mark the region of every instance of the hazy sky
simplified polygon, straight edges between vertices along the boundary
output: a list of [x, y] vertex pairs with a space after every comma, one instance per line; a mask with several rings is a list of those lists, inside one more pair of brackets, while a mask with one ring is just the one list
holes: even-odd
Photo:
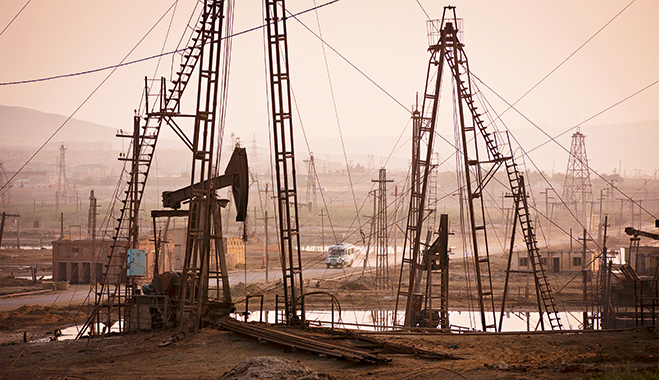
[[[512, 103], [584, 43], [632, 1], [631, 5], [569, 60], [518, 104], [518, 108], [535, 123], [558, 133], [585, 120], [635, 92], [659, 80], [659, 0], [478, 1], [452, 1], [464, 23], [464, 40], [472, 71], [499, 94]], [[73, 0], [32, 0], [0, 38], [0, 83], [27, 80], [94, 69], [118, 63], [175, 2], [163, 0], [117, 0], [109, 2]], [[417, 0], [341, 0], [318, 11], [324, 40], [406, 107], [413, 105], [416, 92], [423, 92], [427, 62], [426, 16]], [[391, 141], [383, 151], [390, 150], [409, 120], [409, 113], [327, 48], [328, 65], [337, 106], [338, 117], [344, 137], [385, 136]], [[321, 43], [295, 20], [288, 20], [291, 81], [307, 136], [314, 141], [338, 137], [337, 121], [331, 99]], [[227, 130], [248, 141], [255, 135], [261, 146], [267, 142], [263, 32], [259, 30], [234, 38]], [[145, 75], [153, 78], [157, 60], [152, 60], [118, 69], [74, 117], [116, 128], [131, 128], [133, 111], [139, 104]], [[29, 84], [0, 86], [0, 104], [26, 107], [70, 116], [109, 73], [105, 71], [82, 76]], [[586, 124], [597, 125], [659, 119], [659, 83]], [[238, 0], [235, 11], [235, 33], [262, 24], [262, 0]], [[137, 59], [160, 53], [172, 13], [170, 11], [128, 59]], [[174, 50], [196, 1], [179, 1], [164, 51]], [[4, 28], [25, 4], [27, 0], [3, 0], [0, 4], [0, 30]], [[431, 18], [441, 18], [444, 2], [419, 0]], [[314, 6], [314, 0], [289, 0], [286, 7], [294, 13]], [[510, 129], [533, 128], [510, 112], [506, 123]], [[314, 11], [299, 17], [309, 28], [319, 30]], [[171, 59], [164, 58], [158, 75], [169, 75]], [[500, 113], [504, 108], [494, 95], [485, 93]], [[657, 161], [657, 152], [647, 152], [650, 160]], [[311, 150], [326, 151], [326, 146], [312, 146]]]

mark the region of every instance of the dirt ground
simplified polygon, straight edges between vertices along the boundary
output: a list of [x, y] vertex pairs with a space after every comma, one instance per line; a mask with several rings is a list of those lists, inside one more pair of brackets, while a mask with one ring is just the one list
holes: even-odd
[[[85, 319], [91, 309], [74, 305], [67, 307], [24, 306], [12, 311], [0, 312], [0, 379], [115, 379], [132, 378], [157, 379], [239, 379], [259, 376], [274, 379], [429, 379], [442, 378], [461, 379], [557, 379], [628, 378], [640, 374], [648, 378], [659, 378], [659, 335], [650, 329], [563, 334], [517, 333], [481, 334], [369, 333], [370, 337], [386, 342], [401, 344], [453, 356], [450, 360], [429, 359], [403, 354], [385, 354], [390, 361], [386, 364], [361, 364], [326, 357], [306, 351], [297, 351], [218, 329], [204, 329], [195, 334], [189, 332], [180, 340], [164, 346], [176, 334], [172, 331], [141, 332], [109, 337], [71, 341], [33, 342], [53, 335], [55, 329], [73, 325]], [[348, 268], [345, 272], [352, 277], [336, 279], [305, 279], [307, 289], [330, 292], [336, 296], [344, 307], [367, 310], [375, 308], [392, 309], [395, 299], [393, 287], [374, 292], [372, 278], [367, 271], [362, 275], [360, 268]], [[0, 294], [17, 293], [41, 289], [39, 280], [8, 278], [12, 272], [15, 277], [24, 275], [17, 269], [40, 265], [40, 271], [47, 272], [50, 258], [48, 250], [35, 250], [25, 255], [3, 254], [0, 263], [22, 265], [0, 269]], [[248, 284], [247, 294], [265, 293], [269, 299], [281, 289], [279, 284]], [[573, 281], [576, 285], [566, 287], [564, 300], [578, 298], [578, 281]], [[237, 283], [231, 291], [237, 301], [245, 297], [245, 286]], [[464, 298], [456, 297], [455, 307], [465, 306]], [[569, 285], [570, 275], [562, 280]], [[273, 305], [266, 302], [266, 309]]]
[[[161, 344], [171, 339], [173, 332], [142, 332], [89, 340], [44, 342], [40, 343], [5, 342], [0, 347], [0, 368], [4, 379], [115, 379], [132, 378], [155, 379], [217, 379], [248, 358], [276, 357], [302, 364], [315, 372], [311, 378], [359, 379], [397, 379], [404, 378], [425, 379], [446, 378], [461, 379], [552, 379], [597, 378], [605, 375], [620, 374], [619, 379], [640, 372], [652, 378], [659, 376], [659, 340], [653, 330], [630, 330], [617, 332], [572, 334], [501, 334], [477, 335], [461, 334], [425, 335], [370, 335], [380, 340], [404, 344], [456, 357], [449, 360], [434, 360], [399, 354], [386, 356], [392, 360], [386, 364], [361, 364], [324, 357], [304, 351], [295, 351], [224, 331], [204, 329], [195, 334], [189, 333], [180, 340], [165, 346]], [[285, 370], [271, 368], [270, 379], [292, 379], [304, 376], [287, 377]], [[241, 378], [235, 373], [222, 378], [235, 379]]]

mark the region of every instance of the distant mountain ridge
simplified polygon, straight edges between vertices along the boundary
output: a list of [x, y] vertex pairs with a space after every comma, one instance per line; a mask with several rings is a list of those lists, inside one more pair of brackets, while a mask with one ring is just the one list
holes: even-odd
[[[647, 174], [653, 174], [659, 167], [659, 151], [656, 146], [659, 141], [659, 120], [603, 125], [586, 125], [579, 128], [586, 137], [585, 143], [590, 167], [602, 173], [611, 173], [619, 167], [630, 176], [633, 170], [643, 170]], [[0, 148], [35, 148], [42, 145], [68, 117], [26, 108], [0, 105]], [[82, 150], [120, 150], [125, 141], [116, 137], [117, 129], [73, 118], [49, 143], [47, 150], [56, 150], [62, 140], [67, 148]], [[411, 155], [409, 151], [410, 130], [400, 138], [401, 143], [408, 143], [391, 154], [393, 146], [400, 136], [382, 135], [367, 137], [348, 137], [344, 139], [345, 149], [351, 161], [365, 165], [369, 155], [374, 157], [374, 165], [379, 166], [392, 154], [387, 166], [400, 167], [407, 166]], [[549, 142], [532, 152], [531, 156], [540, 169], [546, 171], [565, 172], [569, 154], [553, 142]], [[340, 139], [331, 137], [309, 139], [309, 144], [316, 157], [323, 160], [327, 158], [337, 162], [344, 162]], [[526, 152], [533, 149], [548, 141], [548, 137], [533, 127], [513, 129], [512, 133]], [[158, 144], [160, 149], [185, 149], [181, 142], [161, 138]], [[299, 133], [296, 137], [298, 157], [307, 157], [306, 146]], [[573, 130], [557, 138], [558, 142], [569, 151]], [[552, 137], [559, 135], [562, 131], [554, 127], [544, 131]], [[442, 157], [449, 157], [452, 152], [439, 152]]]
[[[590, 167], [600, 173], [611, 173], [619, 168], [628, 175], [639, 169], [651, 176], [659, 167], [659, 120], [602, 125], [586, 125], [580, 127], [580, 131], [586, 136], [585, 140], [586, 152]], [[566, 171], [569, 151], [574, 130], [561, 134], [566, 129], [550, 128], [543, 129], [549, 136], [554, 137], [566, 150], [560, 147], [543, 133], [532, 126], [521, 129], [514, 129], [510, 132], [515, 138], [514, 147], [518, 144], [527, 152], [531, 151], [530, 156], [539, 169], [549, 173], [553, 170], [557, 173]], [[391, 154], [392, 145], [399, 137], [391, 135], [382, 135], [369, 137], [344, 138], [345, 148], [350, 158], [363, 163], [368, 155], [374, 155], [376, 163]], [[316, 157], [323, 159], [329, 154], [334, 161], [343, 161], [341, 142], [338, 138], [311, 139], [308, 141], [311, 147], [321, 147], [313, 150]], [[411, 134], [410, 130], [403, 135], [400, 141], [409, 143], [392, 153], [397, 165], [407, 165], [411, 156], [409, 141]], [[437, 152], [443, 157], [448, 157], [453, 153], [444, 150]], [[535, 171], [537, 169], [526, 159], [528, 168]], [[455, 165], [455, 159], [450, 159], [448, 163]], [[450, 142], [454, 136], [445, 136]], [[517, 150], [516, 156], [523, 154]]]
[[[31, 148], [41, 146], [65, 121], [67, 117], [62, 115], [47, 113], [31, 109], [20, 107], [0, 105], [0, 130], [3, 136], [0, 142], [0, 147], [7, 148], [27, 147]], [[107, 149], [111, 149], [116, 139], [116, 129], [72, 118], [57, 134], [49, 143], [48, 148], [56, 147], [60, 142], [73, 143], [95, 142]]]

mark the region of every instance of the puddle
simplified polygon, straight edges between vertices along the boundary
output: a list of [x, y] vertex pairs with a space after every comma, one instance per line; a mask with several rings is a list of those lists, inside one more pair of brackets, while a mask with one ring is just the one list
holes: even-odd
[[[369, 311], [361, 310], [334, 312], [332, 320], [332, 311], [315, 310], [306, 312], [306, 320], [313, 325], [326, 327], [341, 328], [370, 331], [382, 331], [393, 330], [394, 311], [381, 311], [377, 310]], [[505, 313], [502, 331], [511, 332], [535, 331], [538, 320], [538, 313], [534, 312]], [[465, 311], [451, 311], [448, 316], [452, 329], [468, 331], [481, 331], [480, 324], [480, 313]], [[563, 312], [559, 314], [564, 329], [581, 329], [581, 321], [574, 316], [581, 315], [581, 312]], [[271, 310], [262, 312], [256, 311], [250, 311], [247, 321], [275, 323], [275, 312]], [[75, 339], [81, 326], [70, 326], [61, 329], [62, 334], [57, 340], [66, 340]], [[240, 311], [230, 316], [241, 321], [245, 321], [244, 311]], [[404, 312], [399, 312], [396, 316], [398, 320], [398, 324], [402, 324], [404, 317]], [[115, 324], [111, 329], [112, 332], [119, 332], [119, 325]], [[33, 342], [48, 342], [50, 338], [42, 338]], [[548, 330], [549, 322], [545, 318], [545, 326]], [[281, 322], [281, 315], [278, 320]]]

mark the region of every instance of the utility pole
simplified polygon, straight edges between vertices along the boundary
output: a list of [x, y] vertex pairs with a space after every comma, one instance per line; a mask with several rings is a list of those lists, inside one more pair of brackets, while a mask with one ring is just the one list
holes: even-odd
[[[394, 217], [394, 224], [393, 222], [394, 228], [394, 275], [397, 275], [397, 243], [398, 227], [397, 216], [398, 210], [398, 206], [395, 208]], [[399, 187], [395, 186], [394, 193], [394, 199], [397, 200], [398, 198], [398, 188]], [[398, 205], [398, 203], [396, 202], [394, 203]]]
[[269, 242], [268, 235], [268, 220], [274, 217], [268, 217], [268, 195], [269, 191], [268, 187], [269, 183], [266, 183], [265, 188], [265, 194], [264, 217], [260, 219], [264, 220], [264, 241], [263, 266], [265, 269], [265, 278], [266, 284], [269, 280], [269, 261], [268, 240]]
[[60, 215], [60, 239], [63, 239], [64, 237], [64, 221], [63, 212], [61, 212]]
[[[551, 245], [551, 241], [550, 236], [552, 221], [551, 220], [551, 216], [549, 204], [549, 200], [555, 198], [549, 196], [549, 192], [555, 190], [552, 188], [546, 188], [545, 191], [542, 191], [539, 193], [545, 195], [545, 218], [547, 219], [548, 225], [547, 230], [548, 228], [547, 239], [548, 240], [550, 245]], [[553, 210], [553, 201], [552, 203], [552, 212]]]
[[601, 326], [602, 329], [607, 329], [609, 324], [608, 322], [609, 316], [609, 285], [608, 287], [609, 279], [608, 275], [610, 272], [610, 267], [608, 263], [606, 241], [607, 230], [608, 224], [608, 219], [609, 218], [605, 217], [604, 226], [604, 234], [602, 248], [602, 265], [600, 269], [602, 276], [602, 290], [601, 294], [603, 295], [603, 310], [600, 316]]
[[67, 194], [67, 188], [65, 164], [65, 155], [66, 147], [65, 149], [62, 141], [60, 149], [60, 153], [58, 163], [58, 184], [56, 194], [56, 213], [59, 213], [60, 209], [60, 203], [65, 201]]
[[9, 182], [9, 178], [5, 170], [4, 166], [2, 162], [0, 162], [0, 206], [7, 207], [10, 202], [10, 196], [9, 191], [12, 186]]
[[88, 227], [88, 233], [94, 240], [96, 233], [96, 227], [97, 205], [97, 198], [95, 197], [94, 190], [90, 190], [89, 204]]
[[378, 190], [374, 192], [374, 207], [374, 213], [373, 218], [375, 222], [375, 248], [374, 250], [376, 258], [376, 285], [385, 290], [389, 286], [388, 267], [388, 250], [387, 201], [386, 197], [387, 189], [386, 183], [394, 180], [387, 180], [386, 175], [386, 169], [382, 168], [379, 171], [379, 179], [370, 181], [380, 184]]
[[0, 221], [0, 249], [2, 244], [2, 239], [4, 230], [5, 220], [9, 217], [15, 217], [17, 218], [21, 216], [17, 214], [8, 214], [5, 212], [2, 213], [2, 218]]
[[600, 207], [599, 211], [598, 228], [598, 246], [602, 246], [602, 213], [604, 194], [608, 192], [609, 188], [602, 188], [600, 191], [599, 205]]
[[324, 207], [320, 209], [321, 225], [321, 246], [322, 244], [321, 251], [324, 252], [325, 252], [325, 248], [324, 231], [324, 218], [325, 214], [324, 213], [325, 209]]
[[[268, 216], [267, 206], [264, 214], [264, 218], [258, 218], [264, 220], [264, 247], [263, 262], [262, 264], [265, 269], [265, 279], [266, 283], [269, 282], [269, 262], [268, 239], [268, 220], [274, 218]], [[267, 183], [266, 185], [266, 192], [267, 190]], [[266, 206], [267, 204], [267, 199], [266, 201]], [[267, 196], [266, 194], [266, 200]]]
[[587, 329], [592, 328], [588, 321], [588, 310], [587, 303], [588, 295], [587, 288], [588, 278], [586, 257], [587, 247], [587, 241], [593, 241], [587, 238], [587, 231], [585, 228], [583, 231], [583, 238], [579, 238], [582, 242], [583, 247], [582, 254], [582, 266], [583, 288], [583, 300], [584, 304], [583, 319], [583, 330]]

